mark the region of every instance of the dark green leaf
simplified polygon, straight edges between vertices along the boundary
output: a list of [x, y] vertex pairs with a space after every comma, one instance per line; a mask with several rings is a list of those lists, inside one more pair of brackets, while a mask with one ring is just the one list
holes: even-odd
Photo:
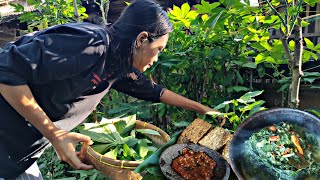
[[138, 139], [134, 138], [136, 137], [130, 136], [125, 137], [123, 138], [123, 142], [128, 145], [128, 146], [132, 148], [133, 147], [138, 143]]
[[236, 70], [235, 72], [237, 79], [240, 84], [243, 84], [244, 81], [242, 77], [239, 72], [239, 71]]
[[123, 130], [123, 128], [124, 130], [127, 124], [127, 122], [123, 120], [121, 120], [119, 121], [118, 122], [114, 124], [116, 128], [117, 131], [120, 132], [121, 136], [122, 134], [121, 133]]
[[214, 28], [218, 21], [221, 16], [221, 14], [225, 11], [221, 11], [217, 16], [214, 16], [209, 19], [209, 20], [205, 23], [209, 25], [206, 25], [209, 29], [207, 32], [208, 35]]
[[185, 121], [177, 121], [179, 122], [174, 121], [173, 123], [175, 127], [186, 127], [191, 124], [189, 123], [191, 122]]
[[106, 152], [108, 149], [109, 148], [107, 144], [94, 144], [90, 146], [92, 147], [91, 148], [95, 150], [97, 152], [101, 154], [107, 153]]
[[129, 110], [131, 109], [128, 107], [118, 107], [120, 108], [115, 108], [108, 111], [108, 114], [114, 114]]
[[244, 67], [255, 69], [257, 66], [254, 62], [249, 62], [244, 64], [241, 66]]
[[8, 4], [13, 7], [14, 7], [15, 11], [14, 9], [14, 12], [24, 12], [24, 6], [22, 6], [22, 5], [18, 3], [19, 4], [10, 4], [12, 3]]
[[228, 88], [227, 87], [227, 91], [230, 93], [236, 91], [236, 92], [245, 91], [249, 91], [250, 89], [246, 87], [242, 86], [232, 86]]
[[133, 116], [129, 116], [125, 118], [125, 120], [127, 123], [126, 127], [120, 132], [122, 136], [123, 135], [124, 135], [131, 131], [135, 126], [136, 122], [136, 115], [131, 115]]
[[147, 169], [148, 173], [149, 173], [156, 176], [162, 176], [162, 172], [160, 166], [156, 166], [148, 168]]
[[283, 84], [279, 90], [276, 91], [279, 92], [286, 91], [289, 87], [290, 84]]

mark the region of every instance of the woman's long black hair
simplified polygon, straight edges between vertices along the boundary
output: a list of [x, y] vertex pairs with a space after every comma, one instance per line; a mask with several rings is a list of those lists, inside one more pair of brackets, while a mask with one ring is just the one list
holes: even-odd
[[149, 43], [156, 39], [172, 31], [173, 29], [172, 25], [167, 16], [166, 13], [159, 4], [152, 0], [134, 0], [129, 6], [125, 8], [118, 20], [110, 27], [109, 32], [111, 39], [109, 54], [107, 61], [109, 67], [108, 69], [112, 71], [118, 75], [128, 73], [132, 68], [132, 56], [135, 46], [135, 41], [138, 35], [143, 31], [148, 32], [148, 37]]

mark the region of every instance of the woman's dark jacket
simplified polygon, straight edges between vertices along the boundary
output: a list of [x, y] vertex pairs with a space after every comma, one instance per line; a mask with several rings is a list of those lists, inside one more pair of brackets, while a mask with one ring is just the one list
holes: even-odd
[[[150, 80], [137, 71], [133, 70], [138, 77], [138, 80], [133, 80], [128, 77], [113, 78], [112, 72], [107, 72], [108, 62], [107, 54], [110, 40], [106, 32], [102, 27], [88, 23], [72, 23], [68, 24], [54, 26], [45, 30], [24, 36], [15, 42], [6, 45], [0, 52], [0, 83], [14, 86], [25, 85], [29, 86], [36, 100], [52, 121], [61, 129], [70, 130], [80, 123], [87, 117], [100, 101], [110, 87], [135, 97], [149, 101], [156, 102], [160, 102], [160, 95], [163, 88]], [[14, 178], [24, 171], [37, 159], [32, 157], [45, 148], [49, 142], [29, 123], [12, 108], [4, 98], [0, 95], [0, 117], [1, 121], [0, 130], [0, 178]]]

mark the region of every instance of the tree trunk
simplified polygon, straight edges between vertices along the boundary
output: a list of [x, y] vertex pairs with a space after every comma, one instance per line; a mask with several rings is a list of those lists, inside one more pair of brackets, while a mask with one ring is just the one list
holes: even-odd
[[[284, 35], [284, 34], [281, 29], [280, 32], [282, 34], [282, 38], [281, 39], [282, 45], [284, 49], [284, 53], [286, 57], [287, 57], [289, 62], [288, 62], [291, 69], [291, 64], [293, 64], [293, 58], [290, 51], [288, 44], [288, 37], [291, 35]], [[287, 98], [287, 106], [290, 106], [291, 98], [291, 93], [290, 93], [292, 88], [291, 87], [290, 85], [287, 95], [288, 95]]]
[[74, 12], [75, 10], [74, 14], [78, 23], [80, 22], [80, 19], [78, 11], [77, 2], [76, 0], [73, 0]]
[[106, 26], [108, 23], [108, 14], [110, 6], [110, 1], [108, 0], [101, 0], [100, 5], [100, 10], [102, 14], [103, 25]]
[[299, 97], [300, 81], [303, 74], [302, 69], [302, 57], [303, 49], [302, 30], [302, 23], [301, 18], [297, 18], [298, 23], [294, 26], [294, 34], [295, 40], [294, 38], [295, 43], [294, 54], [293, 62], [290, 62], [290, 67], [292, 71], [292, 81], [290, 87], [290, 96], [289, 107], [294, 108], [298, 108], [299, 104]]

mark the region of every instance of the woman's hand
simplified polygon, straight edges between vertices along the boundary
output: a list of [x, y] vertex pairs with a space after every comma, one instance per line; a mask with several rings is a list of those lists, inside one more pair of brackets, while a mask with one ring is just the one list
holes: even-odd
[[78, 133], [63, 131], [65, 130], [59, 130], [54, 133], [54, 134], [51, 139], [49, 139], [53, 146], [59, 159], [66, 162], [74, 168], [80, 170], [86, 170], [93, 169], [93, 166], [82, 163], [78, 157], [80, 154], [80, 152], [76, 152], [76, 145], [80, 142], [86, 143], [90, 145], [93, 143], [90, 138], [90, 137]]
[[211, 116], [215, 116], [215, 118], [220, 124], [220, 126], [222, 126], [226, 123], [226, 119], [221, 112], [214, 110], [210, 111], [209, 111], [204, 114], [206, 114]]

